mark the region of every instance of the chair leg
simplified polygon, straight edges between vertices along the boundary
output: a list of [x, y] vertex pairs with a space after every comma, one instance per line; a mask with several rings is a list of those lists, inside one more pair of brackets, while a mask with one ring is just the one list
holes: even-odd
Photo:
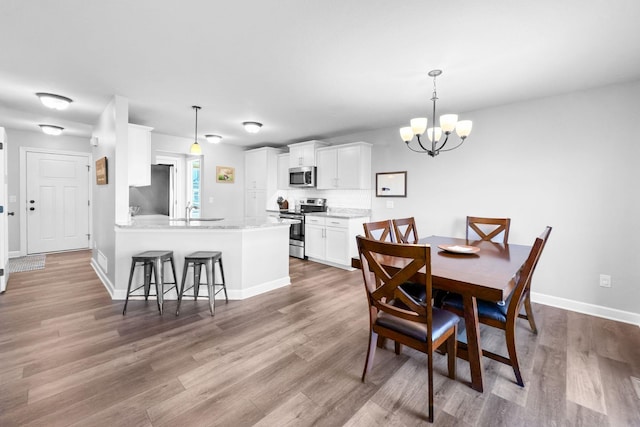
[[530, 295], [528, 291], [525, 296], [524, 303], [524, 304], [526, 315], [527, 320], [528, 320], [533, 333], [536, 334], [538, 333], [531, 304]]
[[430, 423], [433, 423], [434, 419], [433, 386], [433, 351], [428, 355], [427, 361], [428, 367], [428, 419]]
[[212, 317], [215, 315], [215, 284], [214, 267], [212, 259], [208, 259], [205, 264], [207, 280], [208, 292], [209, 297], [210, 313]]
[[130, 291], [131, 293], [131, 287], [135, 269], [135, 265], [136, 265], [135, 261], [132, 261], [131, 265], [130, 274], [125, 302], [123, 310], [123, 315], [125, 315], [127, 307]]
[[510, 361], [515, 375], [517, 384], [522, 387], [524, 387], [524, 383], [521, 374], [517, 357], [516, 349], [515, 336], [515, 321], [507, 325], [506, 331], [506, 343]]
[[153, 264], [153, 271], [155, 279], [156, 294], [157, 298], [157, 303], [159, 310], [159, 314], [162, 315], [163, 313], [163, 287], [162, 262], [158, 257]]
[[372, 367], [375, 354], [376, 350], [376, 345], [379, 340], [379, 335], [372, 330], [371, 329], [370, 333], [367, 354], [364, 368], [361, 380], [364, 382], [366, 375]]
[[145, 261], [144, 264], [144, 287], [145, 301], [148, 301], [148, 299], [150, 292], [151, 277], [153, 270], [153, 264]]
[[202, 264], [198, 262], [194, 262], [194, 267], [193, 265], [194, 271], [194, 300], [195, 302], [198, 298], [199, 294], [199, 290], [201, 275], [201, 268]]
[[[183, 295], [185, 287], [186, 278], [188, 271], [189, 266], [189, 262], [185, 261], [184, 268], [183, 266], [183, 271], [181, 285], [181, 289], [179, 290], [178, 297], [177, 307], [176, 312], [176, 316], [178, 316]], [[177, 288], [177, 283], [176, 285], [176, 290]]]
[[448, 368], [449, 378], [456, 380], [456, 369], [457, 347], [457, 326], [455, 324], [453, 334], [447, 340], [447, 344]]
[[225, 296], [225, 302], [228, 303], [228, 298], [227, 293], [226, 284], [223, 267], [222, 259], [221, 256], [218, 260], [219, 265], [220, 269], [221, 277], [221, 281], [223, 288]]
[[394, 342], [394, 347], [395, 353], [396, 355], [400, 355], [402, 351], [402, 345], [400, 343], [396, 342]]
[[384, 348], [385, 346], [386, 341], [386, 337], [380, 336], [378, 336], [377, 341], [377, 347], [380, 348]]

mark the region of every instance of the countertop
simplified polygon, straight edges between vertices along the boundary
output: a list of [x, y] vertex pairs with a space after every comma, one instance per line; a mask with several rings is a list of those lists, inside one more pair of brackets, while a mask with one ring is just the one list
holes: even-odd
[[171, 219], [167, 217], [161, 217], [157, 216], [145, 217], [133, 217], [130, 223], [116, 224], [116, 228], [123, 229], [215, 229], [221, 230], [228, 229], [250, 229], [276, 227], [299, 223], [299, 220], [285, 219], [267, 216], [263, 217], [219, 219], [221, 218], [196, 218], [192, 219], [188, 222], [184, 219]]
[[[330, 217], [337, 218], [363, 218], [370, 217], [370, 213], [361, 211], [355, 210], [336, 211], [316, 212], [308, 212], [303, 215], [310, 216]], [[267, 210], [267, 212], [272, 213], [294, 213], [301, 214], [293, 210]]]

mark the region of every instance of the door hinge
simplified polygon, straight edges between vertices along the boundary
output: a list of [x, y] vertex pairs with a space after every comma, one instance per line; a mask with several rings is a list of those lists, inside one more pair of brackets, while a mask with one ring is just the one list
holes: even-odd
[[3, 148], [3, 144], [4, 143], [0, 142], [0, 150], [4, 149]]
[[87, 201], [88, 205], [89, 207], [90, 205], [90, 200]]
[[87, 239], [90, 240], [90, 236], [92, 235], [89, 234], [85, 234], [87, 235]]
[[0, 205], [0, 213], [3, 213], [4, 209], [4, 207]]
[[4, 269], [0, 269], [0, 276], [4, 276]]
[[86, 165], [88, 173], [90, 170], [90, 165]]

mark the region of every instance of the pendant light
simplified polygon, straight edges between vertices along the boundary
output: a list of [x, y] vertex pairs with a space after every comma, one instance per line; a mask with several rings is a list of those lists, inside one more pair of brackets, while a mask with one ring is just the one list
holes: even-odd
[[195, 155], [201, 155], [202, 151], [197, 138], [197, 124], [198, 110], [202, 108], [198, 106], [192, 106], [192, 107], [195, 111], [195, 134], [194, 141], [191, 146], [190, 149], [190, 154]]

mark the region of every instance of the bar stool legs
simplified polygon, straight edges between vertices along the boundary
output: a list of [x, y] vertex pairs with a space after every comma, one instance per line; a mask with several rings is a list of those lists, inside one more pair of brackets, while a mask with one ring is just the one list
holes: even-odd
[[[129, 296], [137, 290], [143, 288], [144, 292], [145, 301], [147, 301], [150, 294], [151, 283], [153, 277], [156, 293], [157, 303], [160, 315], [162, 315], [163, 311], [164, 294], [173, 288], [178, 292], [177, 278], [175, 268], [172, 251], [147, 251], [133, 256], [132, 261], [126, 297], [123, 312], [125, 316], [128, 303]], [[135, 268], [139, 265], [143, 266], [144, 272], [144, 277], [143, 284], [131, 290]], [[170, 262], [173, 276], [173, 282], [165, 282], [163, 265], [167, 262]], [[173, 285], [167, 290], [165, 290], [165, 285]]]
[[[184, 267], [182, 277], [181, 289], [178, 296], [178, 302], [176, 315], [179, 315], [180, 305], [185, 292], [192, 288], [194, 289], [193, 294], [194, 300], [198, 300], [199, 288], [202, 284], [208, 286], [209, 303], [211, 316], [215, 316], [215, 295], [221, 291], [224, 291], [225, 297], [225, 301], [228, 302], [228, 298], [227, 293], [223, 267], [222, 263], [221, 252], [217, 251], [213, 252], [200, 251], [191, 254], [185, 257]], [[185, 283], [189, 266], [193, 266], [194, 276], [193, 286], [185, 289]], [[215, 283], [215, 262], [219, 264], [221, 276], [221, 283]], [[203, 265], [205, 268], [205, 272], [207, 279], [207, 283], [200, 283]], [[217, 292], [215, 286], [222, 286]]]

